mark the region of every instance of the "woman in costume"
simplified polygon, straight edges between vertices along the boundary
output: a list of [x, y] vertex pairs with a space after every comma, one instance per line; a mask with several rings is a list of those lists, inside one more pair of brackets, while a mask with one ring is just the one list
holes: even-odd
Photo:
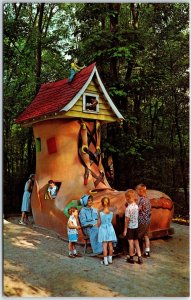
[[83, 229], [84, 234], [88, 235], [90, 240], [91, 247], [94, 254], [101, 254], [102, 252], [102, 243], [98, 242], [98, 230], [99, 230], [97, 226], [98, 217], [98, 213], [97, 209], [93, 208], [92, 209], [93, 201], [93, 196], [84, 195], [80, 200], [82, 207], [79, 214], [79, 218], [81, 226]]

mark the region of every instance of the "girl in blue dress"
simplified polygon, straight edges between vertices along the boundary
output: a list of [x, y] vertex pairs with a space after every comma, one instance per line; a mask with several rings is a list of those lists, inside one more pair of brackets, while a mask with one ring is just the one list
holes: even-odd
[[25, 183], [24, 192], [22, 200], [21, 213], [22, 211], [21, 220], [19, 222], [20, 225], [24, 225], [29, 224], [28, 215], [28, 214], [31, 210], [31, 195], [34, 183], [35, 178], [35, 174], [31, 174], [29, 177], [28, 181]]
[[105, 197], [101, 199], [102, 207], [103, 205], [103, 210], [100, 212], [98, 222], [99, 227], [98, 238], [98, 242], [102, 242], [103, 253], [104, 259], [101, 263], [107, 267], [109, 263], [111, 264], [112, 262], [113, 248], [113, 242], [117, 242], [117, 239], [114, 228], [112, 224], [113, 215], [113, 211], [112, 213], [109, 208], [110, 206], [110, 199], [107, 197]]

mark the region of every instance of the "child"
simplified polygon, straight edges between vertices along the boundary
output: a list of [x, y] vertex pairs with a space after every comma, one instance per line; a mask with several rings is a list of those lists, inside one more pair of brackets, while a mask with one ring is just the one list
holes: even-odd
[[81, 257], [81, 254], [77, 253], [76, 248], [76, 243], [78, 240], [78, 229], [79, 229], [82, 227], [78, 226], [77, 221], [78, 215], [78, 211], [76, 207], [72, 207], [68, 209], [68, 212], [70, 216], [67, 225], [67, 229], [69, 244], [68, 243], [69, 256], [70, 258]]
[[151, 214], [151, 204], [149, 200], [146, 195], [146, 187], [144, 184], [140, 184], [136, 186], [136, 191], [139, 197], [138, 201], [139, 213], [138, 224], [139, 222], [138, 233], [138, 238], [142, 241], [143, 238], [144, 240], [145, 246], [145, 250], [143, 256], [147, 258], [151, 257], [150, 256], [150, 242], [148, 234], [150, 224]]
[[133, 260], [134, 252], [134, 248], [135, 248], [138, 255], [138, 263], [142, 265], [143, 262], [139, 245], [138, 236], [138, 206], [136, 203], [137, 199], [137, 195], [135, 191], [131, 189], [129, 189], [125, 194], [126, 199], [128, 203], [128, 205], [125, 211], [125, 223], [123, 235], [126, 236], [127, 234], [127, 237], [129, 245], [129, 252], [130, 258], [127, 259], [127, 262], [134, 264], [134, 258]]
[[50, 199], [55, 199], [58, 191], [58, 188], [53, 180], [49, 180], [48, 183], [49, 184], [48, 191], [48, 195]]
[[101, 202], [103, 207], [103, 211], [100, 212], [100, 215], [98, 221], [98, 225], [100, 225], [98, 235], [98, 242], [102, 242], [103, 253], [104, 259], [101, 263], [106, 266], [110, 263], [111, 265], [112, 261], [113, 250], [113, 246], [112, 242], [116, 242], [117, 238], [112, 224], [113, 212], [109, 211], [110, 201], [109, 197], [105, 197], [101, 199]]
[[96, 107], [98, 103], [97, 99], [95, 98], [91, 98], [89, 103], [88, 101], [86, 104], [86, 110], [91, 110], [96, 111]]

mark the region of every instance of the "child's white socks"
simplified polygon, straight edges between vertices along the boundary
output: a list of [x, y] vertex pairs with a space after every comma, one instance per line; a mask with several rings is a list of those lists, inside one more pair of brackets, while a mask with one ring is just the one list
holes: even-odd
[[107, 259], [108, 257], [108, 263], [112, 264], [112, 256], [108, 256]]
[[108, 265], [108, 258], [106, 257], [104, 257], [104, 265]]
[[101, 262], [102, 265], [108, 266], [108, 257], [104, 257], [104, 260], [102, 261]]

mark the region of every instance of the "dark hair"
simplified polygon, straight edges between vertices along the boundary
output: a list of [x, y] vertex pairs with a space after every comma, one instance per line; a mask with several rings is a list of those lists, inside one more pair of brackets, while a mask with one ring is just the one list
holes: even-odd
[[75, 207], [70, 207], [68, 210], [68, 214], [70, 215], [76, 210], [78, 209]]
[[52, 180], [50, 180], [49, 179], [48, 184], [56, 183]]
[[89, 195], [88, 200], [90, 200], [90, 198], [93, 202], [93, 196], [91, 195]]

